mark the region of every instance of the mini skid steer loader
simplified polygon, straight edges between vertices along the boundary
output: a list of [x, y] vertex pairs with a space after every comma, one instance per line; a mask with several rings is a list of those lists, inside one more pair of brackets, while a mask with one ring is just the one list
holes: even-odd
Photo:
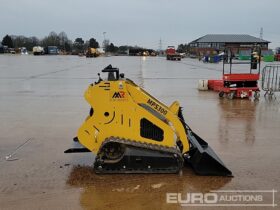
[[94, 164], [95, 172], [100, 174], [105, 173], [178, 173], [182, 168], [186, 164], [190, 165], [198, 175], [206, 175], [232, 176], [231, 172], [218, 157], [208, 144], [192, 131], [189, 126], [185, 123], [179, 103], [176, 101], [169, 107], [159, 101], [122, 74], [119, 73], [119, 69], [114, 68], [110, 65], [101, 71], [108, 74], [107, 80], [102, 80], [99, 73], [99, 79], [95, 84], [91, 84], [85, 92], [84, 97], [91, 106], [89, 114], [85, 121], [79, 129], [77, 136], [73, 140], [79, 147], [72, 148], [65, 151], [65, 153], [86, 152], [93, 152], [96, 156]]

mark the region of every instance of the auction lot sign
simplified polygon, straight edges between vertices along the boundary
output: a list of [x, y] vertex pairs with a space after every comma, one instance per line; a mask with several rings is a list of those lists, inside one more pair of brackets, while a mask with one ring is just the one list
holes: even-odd
[[214, 206], [249, 207], [276, 207], [277, 205], [275, 199], [276, 190], [214, 190], [216, 191], [211, 191], [207, 193], [194, 192], [184, 193], [166, 193], [166, 202], [169, 204], [178, 204], [183, 207], [194, 206]]

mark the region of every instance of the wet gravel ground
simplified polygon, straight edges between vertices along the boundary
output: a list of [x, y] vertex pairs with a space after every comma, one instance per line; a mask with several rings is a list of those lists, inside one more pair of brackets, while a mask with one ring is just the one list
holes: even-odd
[[[280, 94], [276, 95], [276, 99], [270, 100], [264, 98], [262, 91], [260, 101], [219, 99], [218, 94], [210, 91], [202, 92], [197, 90], [198, 79], [221, 78], [223, 64], [205, 64], [196, 60], [186, 58], [179, 62], [166, 61], [163, 57], [104, 57], [89, 59], [73, 56], [31, 56], [0, 55], [0, 140], [0, 209], [190, 209], [179, 204], [166, 202], [166, 193], [180, 193], [184, 198], [190, 193], [208, 193], [214, 190], [280, 190]], [[186, 121], [194, 131], [207, 141], [227, 166], [232, 170], [234, 177], [204, 177], [195, 175], [193, 171], [187, 167], [179, 174], [159, 175], [96, 175], [91, 168], [94, 158], [94, 154], [63, 154], [64, 150], [72, 146], [72, 138], [88, 113], [89, 107], [82, 95], [89, 84], [97, 80], [97, 73], [108, 64], [119, 67], [121, 72], [169, 106], [174, 100], [178, 100], [184, 108], [183, 113]], [[263, 200], [272, 205], [272, 193], [262, 192]], [[231, 207], [223, 206], [219, 209], [254, 209], [258, 207]], [[248, 71], [248, 65], [234, 67], [237, 72]], [[27, 142], [14, 153], [7, 162], [6, 157], [25, 142]], [[196, 206], [192, 209], [217, 209], [217, 207], [207, 207]], [[279, 192], [275, 194], [275, 203], [279, 203]], [[273, 208], [264, 206], [259, 209], [269, 209]]]

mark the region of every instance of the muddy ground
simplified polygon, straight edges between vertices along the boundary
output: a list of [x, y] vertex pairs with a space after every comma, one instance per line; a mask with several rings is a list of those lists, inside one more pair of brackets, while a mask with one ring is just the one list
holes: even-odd
[[[274, 100], [266, 100], [263, 96], [263, 91], [259, 101], [247, 100], [237, 100], [219, 99], [216, 92], [201, 92], [197, 90], [198, 79], [221, 78], [222, 64], [204, 64], [196, 60], [184, 59], [179, 62], [168, 61], [160, 57], [104, 57], [89, 59], [83, 57], [65, 56], [22, 56], [2, 55], [0, 59], [0, 167], [0, 209], [163, 209], [188, 209], [178, 204], [170, 204], [166, 202], [166, 193], [180, 193], [185, 196], [189, 193], [209, 192], [213, 190], [280, 190], [280, 95]], [[83, 97], [84, 91], [89, 84], [97, 80], [97, 73], [108, 64], [119, 67], [122, 72], [163, 102], [169, 105], [175, 100], [179, 100], [184, 109], [183, 113], [186, 121], [192, 129], [208, 142], [228, 167], [232, 170], [234, 177], [206, 177], [198, 176], [189, 168], [184, 168], [181, 174], [163, 175], [96, 175], [91, 168], [94, 158], [94, 154], [63, 154], [64, 150], [72, 146], [72, 138], [88, 113], [89, 107]], [[219, 209], [254, 209], [258, 207], [228, 207], [224, 206]], [[265, 200], [272, 204], [271, 193], [263, 193]], [[26, 143], [7, 161], [6, 156], [12, 153], [25, 142]], [[217, 207], [191, 207], [195, 209], [217, 209]], [[275, 196], [275, 203], [279, 203], [279, 191]], [[248, 70], [248, 66], [235, 68]], [[259, 207], [259, 209], [270, 209], [273, 207]]]

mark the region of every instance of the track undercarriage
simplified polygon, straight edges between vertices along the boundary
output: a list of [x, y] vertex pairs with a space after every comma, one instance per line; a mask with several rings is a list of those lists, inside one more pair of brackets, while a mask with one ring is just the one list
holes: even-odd
[[112, 137], [105, 140], [100, 150], [97, 155], [95, 160], [94, 167], [96, 173], [178, 173], [183, 166], [183, 158], [180, 151], [176, 148], [172, 148], [162, 147], [157, 145], [151, 144], [146, 144], [127, 139]]

